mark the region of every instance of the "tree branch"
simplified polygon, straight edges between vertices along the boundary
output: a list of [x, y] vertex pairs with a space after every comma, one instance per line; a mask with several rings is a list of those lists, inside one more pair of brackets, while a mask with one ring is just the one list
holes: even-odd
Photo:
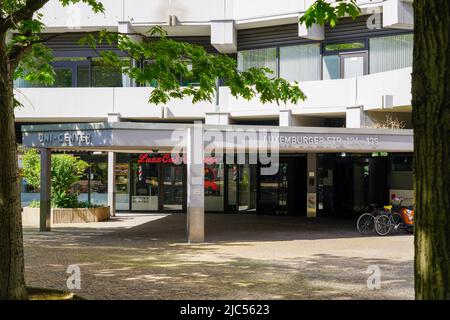
[[50, 0], [27, 0], [25, 6], [3, 19], [0, 23], [0, 33], [4, 33], [15, 26], [20, 22], [26, 20], [31, 20], [35, 12], [42, 8]]

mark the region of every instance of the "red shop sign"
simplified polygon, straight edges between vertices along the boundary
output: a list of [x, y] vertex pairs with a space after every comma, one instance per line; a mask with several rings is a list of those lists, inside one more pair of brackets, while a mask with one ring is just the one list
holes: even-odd
[[139, 159], [136, 161], [139, 163], [173, 163], [175, 162], [173, 158], [172, 158], [170, 154], [165, 154], [161, 156], [159, 155], [144, 154], [140, 154]]
[[[172, 154], [155, 155], [144, 153], [145, 154], [140, 154], [140, 155], [137, 161], [139, 163], [167, 163], [171, 164], [174, 163], [181, 163], [181, 161], [179, 160], [184, 160], [179, 157], [174, 159], [171, 155]], [[213, 164], [217, 162], [217, 159], [214, 157], [206, 157], [203, 161], [207, 164]]]

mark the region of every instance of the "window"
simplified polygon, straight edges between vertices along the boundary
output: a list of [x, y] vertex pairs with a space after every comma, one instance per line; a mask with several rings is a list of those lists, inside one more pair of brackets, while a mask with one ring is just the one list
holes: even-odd
[[122, 77], [121, 68], [113, 67], [105, 63], [99, 58], [93, 58], [91, 63], [92, 75], [92, 80], [91, 87], [122, 87]]
[[269, 76], [277, 76], [277, 52], [276, 48], [265, 48], [261, 49], [258, 49], [242, 51], [238, 52], [238, 70], [243, 71], [247, 70], [254, 67], [258, 68], [265, 67], [269, 68], [273, 73]]
[[289, 81], [301, 81], [320, 80], [321, 76], [320, 75], [320, 44], [309, 44], [307, 45], [289, 46], [280, 48], [280, 77], [281, 77]]
[[408, 67], [412, 65], [413, 51], [413, 34], [405, 34], [403, 35], [398, 35], [392, 36], [371, 38], [369, 41], [370, 47], [370, 73], [376, 73]]
[[[37, 87], [122, 87], [125, 82], [126, 84], [121, 68], [113, 67], [105, 63], [99, 58], [58, 58], [52, 63], [55, 73], [55, 80], [53, 85], [49, 86], [39, 83], [32, 83], [23, 79], [19, 79], [15, 80], [14, 85], [16, 88]], [[123, 61], [126, 63], [129, 59]]]
[[338, 79], [340, 79], [340, 59], [339, 55], [329, 55], [327, 56], [323, 56], [323, 80]]
[[361, 41], [357, 41], [359, 42], [347, 42], [343, 43], [327, 44], [324, 45], [324, 52], [337, 51], [352, 50], [365, 49], [365, 43]]
[[224, 211], [224, 168], [223, 164], [205, 164], [204, 171], [204, 183], [205, 205], [205, 211]]

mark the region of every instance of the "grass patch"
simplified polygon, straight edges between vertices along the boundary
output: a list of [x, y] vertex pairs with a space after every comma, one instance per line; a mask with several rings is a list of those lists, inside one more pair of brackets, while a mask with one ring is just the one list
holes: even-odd
[[84, 299], [80, 297], [71, 292], [64, 291], [44, 288], [38, 288], [30, 287], [26, 289], [28, 290], [29, 301], [30, 300], [82, 300]]

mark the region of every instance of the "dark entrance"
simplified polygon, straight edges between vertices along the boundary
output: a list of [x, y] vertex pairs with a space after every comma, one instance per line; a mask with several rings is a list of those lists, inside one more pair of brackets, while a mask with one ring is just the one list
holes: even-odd
[[293, 156], [280, 158], [280, 166], [277, 174], [273, 175], [261, 175], [260, 167], [258, 174], [258, 186], [257, 213], [271, 215], [295, 215], [302, 216], [306, 215], [306, 157]]
[[370, 209], [370, 204], [385, 205], [389, 203], [388, 175], [388, 157], [372, 157], [365, 155], [347, 155], [343, 156], [331, 155], [327, 155], [322, 158], [321, 172], [321, 181], [319, 185], [319, 201], [321, 208], [319, 208], [322, 214], [328, 214], [340, 218], [348, 218], [355, 217]]
[[247, 212], [254, 211], [256, 203], [255, 204], [256, 184], [256, 165], [250, 164], [227, 164], [225, 167], [225, 171], [224, 175], [226, 183], [225, 188], [225, 212], [235, 213], [236, 212]]

